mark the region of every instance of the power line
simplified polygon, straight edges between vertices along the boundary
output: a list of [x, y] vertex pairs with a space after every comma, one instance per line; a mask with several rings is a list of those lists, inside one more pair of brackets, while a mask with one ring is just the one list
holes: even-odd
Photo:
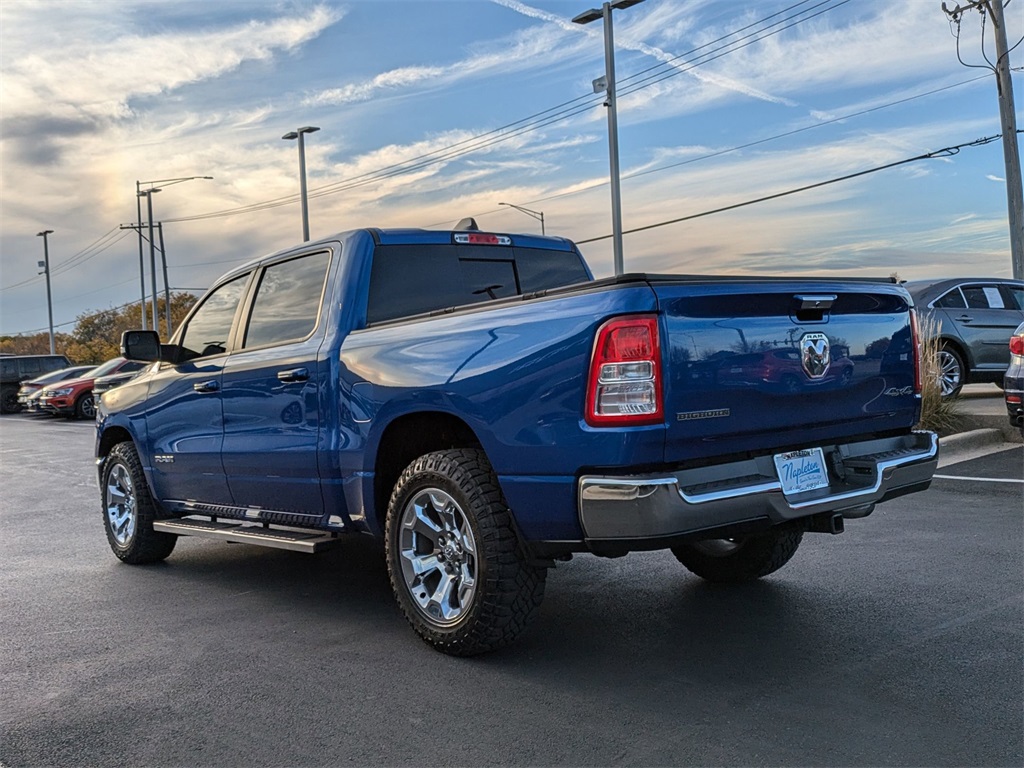
[[[568, 119], [596, 107], [604, 101], [601, 95], [586, 94], [516, 121], [404, 161], [310, 190], [308, 198], [327, 196], [419, 170], [481, 150]], [[179, 218], [165, 219], [165, 224], [216, 218], [255, 212], [293, 204], [299, 199], [295, 194], [239, 207]], [[740, 39], [745, 40], [785, 21], [793, 21], [786, 26], [750, 40], [739, 47], [745, 47], [791, 27], [846, 4], [849, 0], [841, 1], [802, 19], [796, 19], [802, 12], [773, 23], [764, 29]], [[703, 61], [694, 61], [687, 70], [675, 70], [647, 84], [634, 84], [633, 88], [625, 93], [631, 93], [711, 61], [739, 48], [728, 48], [733, 42], [711, 50], [702, 56], [716, 55]], [[805, 4], [811, 0], [805, 0], [743, 27], [695, 50], [700, 50]], [[627, 77], [624, 82], [650, 71], [669, 65], [664, 62], [638, 74]], [[818, 8], [831, 0], [823, 0], [809, 10]]]
[[[776, 199], [812, 189], [863, 176], [920, 160], [957, 155], [962, 148], [988, 144], [1001, 138], [1001, 133], [995, 135], [978, 139], [909, 158], [838, 177], [746, 201], [710, 210], [623, 231], [623, 235], [632, 234], [740, 208]], [[604, 236], [574, 241], [579, 245], [608, 239], [613, 236], [609, 234]]]

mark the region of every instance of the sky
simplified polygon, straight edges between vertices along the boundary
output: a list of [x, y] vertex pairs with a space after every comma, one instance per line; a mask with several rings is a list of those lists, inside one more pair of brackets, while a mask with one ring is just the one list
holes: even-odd
[[[546, 232], [576, 240], [597, 277], [613, 272], [607, 112], [591, 83], [605, 68], [602, 23], [574, 24], [571, 18], [591, 7], [583, 0], [381, 0], [325, 1], [4, 0], [0, 6], [0, 335], [43, 331], [48, 325], [41, 231], [48, 230], [54, 325], [66, 333], [80, 314], [125, 304], [141, 298], [137, 235], [136, 183], [201, 176], [214, 178], [155, 185], [153, 220], [162, 222], [170, 288], [201, 293], [218, 275], [243, 262], [302, 242], [297, 143], [280, 137], [303, 126], [319, 126], [305, 141], [311, 238], [366, 226], [444, 229], [471, 215], [485, 232], [540, 232], [539, 220], [502, 202], [544, 213]], [[623, 230], [625, 271], [653, 273], [934, 277], [1011, 275], [1002, 143], [963, 147], [956, 155], [920, 160], [760, 203], [673, 223], [668, 222], [864, 171], [1000, 133], [995, 75], [980, 66], [994, 51], [991, 29], [974, 10], [963, 14], [958, 37], [937, 0], [731, 0], [727, 2], [648, 0], [613, 13]], [[1024, 0], [1012, 0], [1005, 10], [1011, 47], [1024, 36]], [[1018, 123], [1023, 127], [1024, 85], [1014, 72]], [[1011, 53], [1011, 67], [1024, 65], [1023, 44]]]

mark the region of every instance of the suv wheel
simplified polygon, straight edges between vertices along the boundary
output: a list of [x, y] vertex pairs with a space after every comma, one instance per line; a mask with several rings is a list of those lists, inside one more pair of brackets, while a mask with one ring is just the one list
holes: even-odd
[[92, 391], [80, 396], [76, 402], [74, 409], [74, 417], [78, 419], [95, 419], [96, 415], [96, 410], [94, 397]]

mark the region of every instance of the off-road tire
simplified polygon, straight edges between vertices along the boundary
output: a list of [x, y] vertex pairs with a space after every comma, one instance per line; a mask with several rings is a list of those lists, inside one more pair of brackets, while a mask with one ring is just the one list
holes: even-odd
[[[507, 646], [520, 636], [535, 615], [543, 598], [547, 568], [531, 564], [526, 550], [517, 533], [494, 472], [483, 450], [453, 449], [426, 454], [413, 461], [399, 477], [389, 501], [385, 530], [387, 565], [392, 588], [402, 612], [419, 636], [438, 651], [455, 656], [470, 656]], [[447, 620], [438, 614], [440, 603], [421, 604], [432, 588], [430, 578], [445, 576], [432, 561], [443, 560], [445, 553], [426, 527], [420, 535], [415, 510], [424, 510], [423, 515], [439, 516], [430, 495], [449, 511], [448, 518], [461, 521], [462, 534], [454, 537], [447, 530], [439, 531], [441, 538], [472, 544], [472, 548], [458, 549], [462, 562], [475, 576], [469, 581], [460, 577], [455, 585], [471, 583], [471, 595], [463, 604], [461, 591], [457, 591], [453, 616]], [[427, 500], [426, 506], [418, 506], [415, 502]], [[455, 563], [449, 551], [448, 564]], [[423, 570], [416, 572], [413, 562]], [[457, 568], [452, 573], [465, 573]]]
[[170, 555], [177, 541], [177, 535], [154, 531], [153, 522], [159, 516], [133, 443], [126, 441], [114, 446], [104, 461], [101, 476], [100, 487], [104, 526], [110, 548], [120, 560], [132, 564], [143, 564], [161, 561]]
[[798, 548], [803, 536], [803, 527], [798, 523], [789, 523], [764, 532], [739, 538], [702, 541], [680, 545], [672, 548], [673, 555], [691, 572], [708, 581], [719, 583], [742, 583], [768, 575], [783, 567], [792, 557]]

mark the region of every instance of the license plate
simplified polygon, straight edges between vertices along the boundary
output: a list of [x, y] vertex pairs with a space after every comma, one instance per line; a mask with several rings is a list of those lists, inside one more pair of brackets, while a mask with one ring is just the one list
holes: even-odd
[[829, 486], [829, 481], [822, 451], [819, 447], [774, 455], [774, 460], [783, 493], [787, 496]]

